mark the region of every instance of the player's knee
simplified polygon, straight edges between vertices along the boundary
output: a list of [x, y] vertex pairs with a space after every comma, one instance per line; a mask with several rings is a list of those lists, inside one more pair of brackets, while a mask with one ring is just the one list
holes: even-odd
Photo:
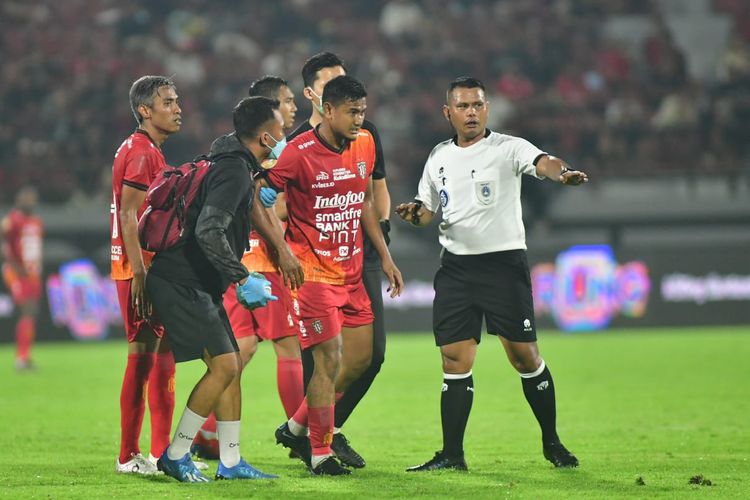
[[452, 360], [444, 358], [443, 361], [443, 372], [450, 374], [456, 374], [467, 373], [472, 370], [472, 361], [459, 359], [460, 360]]
[[211, 371], [214, 376], [218, 377], [224, 386], [228, 386], [235, 378], [239, 376], [241, 370], [238, 356], [231, 356], [227, 355], [214, 359], [211, 364]]
[[240, 350], [240, 355], [243, 367], [249, 362], [257, 351], [258, 342], [257, 341], [257, 337], [253, 336], [243, 338], [238, 342]]
[[531, 373], [537, 370], [541, 365], [542, 361], [540, 356], [536, 355], [532, 356], [516, 357], [510, 360], [514, 368], [520, 373]]

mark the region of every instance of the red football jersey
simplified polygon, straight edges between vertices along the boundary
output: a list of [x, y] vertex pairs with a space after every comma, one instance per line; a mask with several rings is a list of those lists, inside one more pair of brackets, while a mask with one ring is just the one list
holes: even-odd
[[306, 281], [318, 282], [338, 285], [356, 283], [361, 277], [363, 257], [362, 250], [362, 231], [360, 222], [365, 194], [375, 161], [375, 145], [373, 137], [367, 130], [361, 129], [356, 140], [350, 142], [340, 151], [335, 150], [321, 139], [316, 129], [300, 134], [289, 143], [274, 168], [269, 171], [268, 180], [276, 189], [285, 191], [288, 213], [287, 228], [285, 238], [302, 265]]
[[[113, 280], [124, 280], [132, 278], [132, 269], [126, 254], [120, 229], [121, 225], [119, 218], [120, 202], [123, 185], [145, 191], [156, 177], [165, 167], [166, 163], [160, 148], [156, 145], [145, 131], [139, 129], [127, 138], [118, 149], [115, 155], [113, 166], [112, 184], [113, 200], [111, 207], [111, 275]], [[147, 267], [150, 263], [153, 253], [142, 250], [143, 258]], [[146, 200], [138, 212], [138, 218], [146, 208]]]
[[33, 215], [29, 215], [18, 209], [12, 209], [2, 221], [3, 243], [3, 253], [7, 258], [19, 263], [23, 266], [25, 271], [30, 275], [38, 276], [41, 272], [42, 254], [43, 223], [39, 217]]
[[277, 272], [278, 270], [275, 260], [271, 256], [271, 251], [265, 241], [256, 230], [252, 230], [249, 236], [249, 249], [245, 251], [241, 260], [243, 264], [248, 270], [262, 273], [269, 272]]

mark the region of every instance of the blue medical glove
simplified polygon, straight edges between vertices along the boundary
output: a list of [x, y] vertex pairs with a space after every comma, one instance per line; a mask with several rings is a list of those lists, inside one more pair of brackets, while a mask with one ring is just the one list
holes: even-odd
[[265, 306], [269, 300], [277, 300], [276, 296], [272, 295], [271, 283], [261, 274], [254, 272], [249, 274], [244, 284], [237, 284], [236, 293], [238, 301], [245, 307], [249, 309], [253, 309]]
[[278, 193], [272, 188], [264, 186], [260, 188], [260, 192], [259, 197], [262, 203], [265, 208], [269, 208], [273, 206], [276, 200]]

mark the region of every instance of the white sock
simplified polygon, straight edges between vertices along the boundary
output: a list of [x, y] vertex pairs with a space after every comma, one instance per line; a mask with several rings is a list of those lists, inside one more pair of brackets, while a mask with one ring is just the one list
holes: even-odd
[[189, 450], [195, 436], [208, 417], [202, 417], [186, 407], [176, 429], [171, 443], [167, 449], [167, 455], [170, 460], [176, 460], [182, 458]]
[[308, 430], [306, 426], [301, 425], [291, 418], [290, 418], [288, 422], [288, 426], [291, 432], [296, 436], [302, 436], [307, 435]]
[[240, 420], [235, 421], [217, 421], [217, 429], [220, 453], [220, 461], [226, 467], [230, 468], [235, 466], [239, 463], [241, 458], [240, 451]]
[[328, 454], [324, 455], [312, 455], [311, 460], [311, 464], [312, 468], [315, 468], [326, 459], [331, 456], [333, 455], [331, 454]]

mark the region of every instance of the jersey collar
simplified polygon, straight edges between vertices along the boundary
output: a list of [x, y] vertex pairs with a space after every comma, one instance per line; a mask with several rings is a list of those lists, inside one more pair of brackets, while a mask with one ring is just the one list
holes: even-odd
[[151, 137], [146, 130], [138, 128], [137, 128], [134, 133], [137, 133], [145, 135], [152, 144], [156, 147], [160, 149], [158, 144], [156, 144], [154, 140]]
[[[485, 129], [484, 138], [485, 138], [489, 137], [492, 132], [489, 128], [487, 128]], [[457, 147], [458, 145], [458, 140], [457, 134], [453, 136], [452, 141]]]
[[319, 133], [318, 129], [319, 125], [313, 129], [315, 135], [321, 144], [329, 150], [337, 154], [341, 154], [348, 148], [351, 141], [347, 140], [345, 141], [343, 146], [339, 149], [334, 147], [327, 142]]

